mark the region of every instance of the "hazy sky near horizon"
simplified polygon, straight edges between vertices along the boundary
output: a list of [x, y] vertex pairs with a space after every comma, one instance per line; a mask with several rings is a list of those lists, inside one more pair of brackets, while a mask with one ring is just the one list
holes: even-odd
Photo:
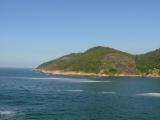
[[160, 48], [160, 0], [0, 0], [0, 67], [34, 67], [45, 61], [46, 61], [62, 56], [62, 55], [74, 52], [82, 52], [87, 49], [94, 46], [106, 46], [111, 47], [128, 52], [135, 54], [143, 53], [155, 49]]

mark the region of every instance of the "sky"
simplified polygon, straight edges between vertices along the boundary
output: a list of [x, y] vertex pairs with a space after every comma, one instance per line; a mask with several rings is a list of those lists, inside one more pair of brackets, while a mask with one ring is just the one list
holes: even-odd
[[79, 52], [83, 52], [89, 48], [96, 46], [104, 46], [113, 48], [117, 49], [134, 54], [139, 54], [147, 52], [155, 49], [160, 48], [160, 0], [0, 0], [0, 67], [31, 67], [33, 68], [42, 63], [70, 53]]

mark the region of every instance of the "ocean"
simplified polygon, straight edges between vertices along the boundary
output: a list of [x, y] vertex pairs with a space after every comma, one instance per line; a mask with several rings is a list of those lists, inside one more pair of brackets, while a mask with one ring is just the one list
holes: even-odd
[[44, 74], [36, 72], [31, 69], [2, 68], [0, 70], [0, 120], [160, 120], [160, 78], [122, 77], [69, 77], [65, 76]]

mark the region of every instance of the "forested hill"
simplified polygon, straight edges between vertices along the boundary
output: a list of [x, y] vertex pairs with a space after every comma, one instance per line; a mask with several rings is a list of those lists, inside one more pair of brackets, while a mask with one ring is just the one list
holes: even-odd
[[100, 74], [114, 75], [123, 74], [131, 75], [146, 74], [160, 74], [160, 49], [140, 55], [134, 55], [124, 52], [112, 48], [99, 46], [89, 49], [83, 53], [73, 53], [48, 62], [42, 64], [37, 67], [38, 70], [51, 70], [49, 71], [60, 70], [66, 72], [74, 71], [75, 72], [93, 73]]

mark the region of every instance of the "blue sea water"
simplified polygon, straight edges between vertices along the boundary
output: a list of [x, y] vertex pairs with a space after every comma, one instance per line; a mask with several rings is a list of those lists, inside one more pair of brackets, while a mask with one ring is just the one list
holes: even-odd
[[0, 71], [0, 120], [160, 120], [160, 78], [141, 78], [137, 77], [133, 78], [125, 77], [111, 77], [107, 78], [101, 77], [71, 77], [51, 75], [44, 74], [36, 72], [31, 69], [17, 69], [1, 68]]

